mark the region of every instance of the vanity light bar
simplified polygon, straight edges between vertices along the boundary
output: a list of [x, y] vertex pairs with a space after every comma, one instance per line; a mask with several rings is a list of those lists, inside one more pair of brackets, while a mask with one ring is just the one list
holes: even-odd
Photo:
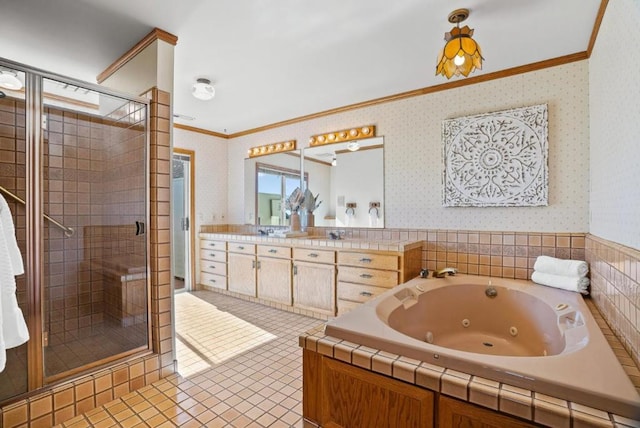
[[374, 137], [376, 130], [374, 124], [357, 128], [353, 128], [344, 130], [311, 136], [309, 140], [309, 144], [311, 147], [343, 142], [358, 139]]
[[259, 146], [253, 147], [248, 150], [248, 157], [251, 158], [266, 155], [291, 151], [296, 149], [296, 139], [287, 141], [275, 143]]

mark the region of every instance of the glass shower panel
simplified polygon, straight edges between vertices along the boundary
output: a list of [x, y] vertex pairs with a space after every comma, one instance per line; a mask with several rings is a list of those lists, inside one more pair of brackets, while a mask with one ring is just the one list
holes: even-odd
[[146, 105], [50, 79], [43, 79], [43, 210], [57, 222], [45, 221], [44, 226], [44, 280], [43, 293], [44, 367], [45, 382], [51, 382], [83, 369], [88, 364], [105, 363], [133, 352], [148, 348], [147, 241], [146, 234], [147, 202]]
[[[24, 261], [26, 263], [26, 206], [22, 201], [26, 200], [25, 112], [25, 96], [24, 89], [10, 89], [0, 84], [0, 194], [7, 202], [13, 218], [18, 245]], [[26, 392], [28, 387], [27, 354], [27, 343], [17, 347], [6, 350], [6, 364], [4, 370], [0, 372], [0, 402], [10, 397]], [[27, 278], [24, 274], [16, 277], [16, 293], [18, 304], [26, 318], [28, 314], [27, 285]], [[26, 81], [24, 73], [0, 65], [0, 72], [7, 73], [17, 78], [22, 84]]]

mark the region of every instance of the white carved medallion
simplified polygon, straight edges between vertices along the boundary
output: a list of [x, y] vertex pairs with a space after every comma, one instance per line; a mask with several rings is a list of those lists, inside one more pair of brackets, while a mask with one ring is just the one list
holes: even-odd
[[442, 126], [444, 173], [443, 205], [448, 207], [459, 206], [490, 207], [503, 206], [548, 206], [548, 122], [547, 105], [543, 104], [491, 113], [445, 120]]

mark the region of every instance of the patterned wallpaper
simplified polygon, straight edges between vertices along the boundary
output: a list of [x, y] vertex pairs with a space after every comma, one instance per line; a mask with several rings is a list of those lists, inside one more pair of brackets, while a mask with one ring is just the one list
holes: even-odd
[[[589, 64], [591, 131], [591, 219], [590, 232], [595, 235], [640, 250], [640, 169], [637, 164], [640, 157], [640, 83], [638, 76], [640, 65], [640, 52], [627, 47], [640, 45], [640, 31], [637, 26], [640, 21], [640, 2], [636, 0], [618, 0], [609, 2]], [[624, 43], [621, 43], [621, 31], [624, 32]]]
[[227, 200], [229, 189], [227, 178], [227, 154], [228, 140], [224, 139], [174, 128], [173, 141], [174, 148], [180, 148], [195, 151], [196, 164], [195, 169], [196, 176], [195, 181], [195, 215], [194, 224], [197, 232], [201, 224], [214, 224], [227, 223]]
[[[296, 139], [301, 143], [307, 142], [310, 135], [367, 124], [377, 124], [378, 134], [385, 137], [385, 187], [386, 227], [399, 228], [533, 231], [548, 232], [584, 232], [588, 230], [589, 136], [589, 115], [588, 64], [586, 60], [574, 63], [501, 79], [328, 116], [237, 138], [229, 143], [229, 183], [240, 182], [243, 176], [243, 160], [249, 147], [273, 141]], [[445, 119], [544, 103], [549, 105], [549, 207], [442, 208], [442, 156], [441, 123]], [[231, 186], [229, 190], [228, 223], [243, 223], [243, 197], [241, 187]]]

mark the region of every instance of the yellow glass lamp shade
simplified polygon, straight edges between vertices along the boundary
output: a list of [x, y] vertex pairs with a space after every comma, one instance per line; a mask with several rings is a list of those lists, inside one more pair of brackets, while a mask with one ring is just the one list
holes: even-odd
[[466, 26], [462, 28], [454, 27], [450, 32], [445, 34], [445, 39], [447, 42], [439, 55], [436, 71], [436, 75], [440, 74], [450, 79], [453, 75], [458, 76], [462, 75], [466, 77], [472, 72], [478, 69], [482, 69], [482, 55], [480, 47], [472, 37], [474, 30]]

